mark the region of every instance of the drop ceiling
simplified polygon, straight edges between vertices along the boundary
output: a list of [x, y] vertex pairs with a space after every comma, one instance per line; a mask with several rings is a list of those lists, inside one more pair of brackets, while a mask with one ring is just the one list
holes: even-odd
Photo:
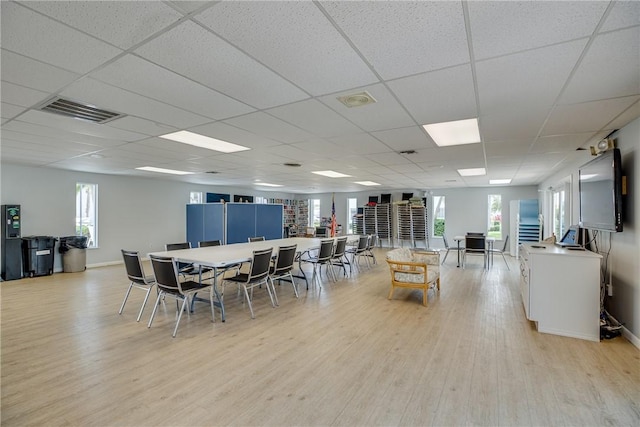
[[[567, 164], [590, 159], [586, 148], [640, 116], [640, 2], [517, 2], [460, 1], [336, 2], [73, 1], [1, 1], [1, 31], [1, 161], [6, 163], [100, 173], [169, 179], [210, 185], [254, 188], [257, 181], [283, 185], [275, 190], [296, 193], [371, 191], [354, 181], [378, 181], [381, 190], [487, 186], [490, 179], [512, 179], [511, 185], [535, 185]], [[482, 143], [439, 148], [422, 128], [423, 124], [466, 119], [478, 117]], [[101, 125], [38, 110], [43, 103], [58, 96], [124, 115]], [[159, 135], [187, 130], [251, 148], [244, 152], [225, 154], [162, 139]], [[367, 91], [377, 102], [349, 109], [338, 98]], [[134, 169], [142, 165], [195, 172], [186, 176], [166, 176]], [[486, 167], [486, 176], [460, 177], [456, 169]], [[352, 176], [347, 178], [326, 178], [310, 172], [329, 169]], [[287, 167], [283, 163], [301, 163], [301, 167]]]

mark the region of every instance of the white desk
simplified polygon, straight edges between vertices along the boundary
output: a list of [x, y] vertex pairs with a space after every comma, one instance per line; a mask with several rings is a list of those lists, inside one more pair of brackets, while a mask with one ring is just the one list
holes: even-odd
[[[148, 255], [170, 257], [180, 262], [197, 264], [203, 267], [209, 267], [214, 270], [213, 288], [216, 299], [214, 303], [221, 311], [222, 321], [225, 321], [224, 305], [218, 289], [217, 276], [220, 272], [232, 266], [246, 262], [250, 262], [253, 256], [253, 251], [271, 248], [277, 253], [278, 247], [296, 244], [298, 255], [320, 247], [320, 242], [326, 239], [294, 237], [292, 238], [278, 239], [247, 243], [239, 243], [226, 245], [168, 251], [154, 252]], [[306, 276], [300, 267], [301, 275], [309, 285]], [[350, 235], [351, 239], [358, 238], [358, 235]]]

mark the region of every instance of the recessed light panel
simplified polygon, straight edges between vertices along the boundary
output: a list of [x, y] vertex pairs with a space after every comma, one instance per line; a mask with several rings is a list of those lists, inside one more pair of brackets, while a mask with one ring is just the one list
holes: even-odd
[[186, 175], [193, 174], [193, 172], [183, 171], [173, 170], [154, 167], [144, 166], [146, 167], [139, 167], [135, 169], [139, 170], [153, 172], [169, 174], [178, 175]]
[[486, 174], [486, 169], [484, 168], [470, 168], [466, 169], [457, 169], [458, 173], [462, 176], [481, 176]]
[[432, 124], [423, 125], [423, 127], [428, 133], [437, 145], [441, 147], [446, 146], [469, 144], [481, 142], [479, 133], [478, 122], [476, 118], [463, 120]]
[[357, 182], [353, 182], [360, 185], [369, 186], [376, 186], [381, 185], [381, 184], [371, 181], [361, 181]]
[[265, 182], [255, 182], [257, 183], [253, 183], [256, 185], [270, 187], [282, 187], [283, 185], [267, 183]]
[[313, 171], [312, 173], [324, 176], [334, 178], [338, 178], [349, 177], [352, 175], [348, 175], [337, 172], [331, 170], [327, 170], [325, 171]]
[[240, 152], [241, 151], [249, 150], [249, 148], [195, 133], [187, 131], [179, 131], [159, 136], [162, 138], [172, 140], [178, 142], [187, 144], [198, 147], [221, 152], [226, 153]]
[[506, 184], [510, 184], [511, 183], [511, 179], [490, 179], [489, 182], [489, 184], [494, 185]]

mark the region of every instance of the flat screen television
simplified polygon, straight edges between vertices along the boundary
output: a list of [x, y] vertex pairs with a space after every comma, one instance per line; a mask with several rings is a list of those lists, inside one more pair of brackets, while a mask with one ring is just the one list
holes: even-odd
[[601, 154], [593, 160], [580, 167], [579, 172], [580, 227], [588, 229], [601, 230], [620, 233], [623, 229], [622, 216], [622, 182], [621, 157], [619, 149], [615, 148]]

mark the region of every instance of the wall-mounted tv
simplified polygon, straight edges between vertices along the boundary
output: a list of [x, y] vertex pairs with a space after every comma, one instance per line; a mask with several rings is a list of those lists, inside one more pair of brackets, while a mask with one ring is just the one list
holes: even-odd
[[619, 232], [623, 230], [622, 215], [622, 184], [621, 155], [619, 149], [615, 148], [604, 152], [593, 160], [580, 167], [579, 172], [580, 226], [584, 228], [614, 232]]

